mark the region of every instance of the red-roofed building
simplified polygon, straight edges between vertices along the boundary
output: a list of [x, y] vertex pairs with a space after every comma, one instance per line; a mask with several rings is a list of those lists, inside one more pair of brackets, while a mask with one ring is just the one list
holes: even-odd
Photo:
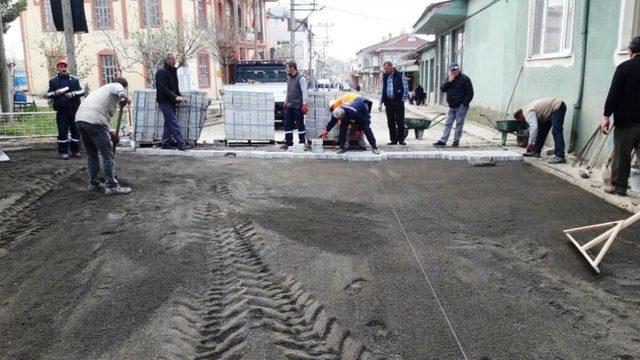
[[362, 91], [373, 92], [380, 92], [381, 82], [380, 74], [382, 69], [382, 64], [386, 61], [391, 61], [394, 65], [402, 62], [406, 62], [402, 58], [412, 53], [418, 48], [426, 44], [427, 40], [408, 34], [398, 35], [359, 50], [356, 54], [358, 59], [357, 64], [357, 70], [358, 82], [361, 87]]

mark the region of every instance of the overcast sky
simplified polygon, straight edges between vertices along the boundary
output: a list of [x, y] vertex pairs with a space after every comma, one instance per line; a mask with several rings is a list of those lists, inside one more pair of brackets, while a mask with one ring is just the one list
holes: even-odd
[[[355, 56], [356, 52], [360, 49], [380, 41], [390, 33], [395, 36], [402, 31], [411, 32], [413, 25], [429, 3], [433, 0], [398, 0], [394, 1], [384, 0], [296, 0], [297, 3], [308, 3], [317, 2], [319, 7], [326, 6], [323, 10], [313, 13], [309, 18], [314, 33], [318, 36], [325, 36], [324, 29], [314, 25], [322, 23], [334, 24], [329, 29], [329, 36], [331, 43], [327, 50], [329, 56], [342, 60], [347, 60]], [[290, 6], [290, 0], [279, 0], [281, 6]], [[296, 18], [303, 18], [310, 13], [296, 14]]]
[[[316, 34], [321, 37], [325, 37], [324, 29], [314, 25], [322, 23], [334, 24], [327, 30], [331, 43], [327, 48], [328, 56], [343, 60], [353, 58], [358, 50], [382, 40], [382, 38], [390, 33], [395, 36], [402, 31], [410, 32], [413, 25], [426, 7], [433, 0], [398, 0], [394, 1], [384, 0], [295, 0], [299, 3], [310, 3], [314, 1], [318, 2], [318, 7], [325, 6], [323, 10], [313, 13], [310, 17], [310, 22]], [[5, 36], [6, 44], [6, 51], [8, 59], [23, 59], [19, 21], [15, 21]], [[280, 0], [281, 6], [289, 6], [290, 0]], [[295, 16], [301, 19], [310, 13], [301, 13]], [[268, 3], [269, 7], [278, 3]]]

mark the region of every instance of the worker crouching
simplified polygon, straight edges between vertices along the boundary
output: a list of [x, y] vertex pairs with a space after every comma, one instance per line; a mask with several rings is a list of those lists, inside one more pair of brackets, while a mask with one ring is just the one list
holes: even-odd
[[357, 125], [364, 134], [372, 148], [373, 154], [379, 154], [374, 135], [370, 126], [371, 122], [370, 111], [372, 104], [369, 100], [359, 97], [347, 105], [343, 105], [335, 108], [332, 113], [332, 118], [323, 131], [320, 136], [324, 139], [331, 130], [337, 123], [339, 127], [339, 140], [340, 148], [337, 153], [342, 154], [347, 151], [346, 144], [347, 132], [350, 124]]

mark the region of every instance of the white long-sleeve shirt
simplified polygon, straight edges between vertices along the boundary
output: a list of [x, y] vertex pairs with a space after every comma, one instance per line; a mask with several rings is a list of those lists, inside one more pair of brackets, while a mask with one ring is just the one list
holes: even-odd
[[525, 119], [529, 126], [529, 142], [534, 143], [535, 143], [537, 137], [538, 129], [538, 121], [536, 113], [534, 110], [529, 110], [525, 115]]
[[111, 83], [105, 85], [90, 93], [88, 97], [82, 102], [76, 113], [76, 122], [82, 121], [88, 123], [109, 126], [109, 120], [116, 111], [119, 101], [123, 100], [127, 98], [125, 88], [119, 83]]

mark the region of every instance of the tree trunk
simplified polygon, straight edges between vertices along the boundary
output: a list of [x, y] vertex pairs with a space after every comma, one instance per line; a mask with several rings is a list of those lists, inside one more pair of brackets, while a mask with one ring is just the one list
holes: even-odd
[[7, 113], [12, 111], [11, 106], [11, 100], [10, 96], [11, 90], [11, 86], [9, 82], [9, 77], [6, 59], [5, 47], [4, 43], [3, 22], [0, 16], [0, 103], [2, 112], [6, 112]]
[[62, 0], [63, 21], [64, 25], [65, 44], [67, 60], [68, 61], [69, 71], [70, 74], [78, 76], [78, 71], [76, 58], [75, 53], [75, 48], [74, 29], [72, 17], [71, 0]]

